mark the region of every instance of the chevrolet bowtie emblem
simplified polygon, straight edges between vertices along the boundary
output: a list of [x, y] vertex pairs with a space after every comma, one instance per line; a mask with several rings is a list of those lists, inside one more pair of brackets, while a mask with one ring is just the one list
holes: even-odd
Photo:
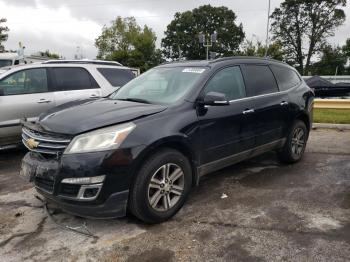
[[35, 140], [31, 138], [27, 140], [26, 143], [30, 149], [36, 148], [39, 144], [39, 142], [35, 141]]

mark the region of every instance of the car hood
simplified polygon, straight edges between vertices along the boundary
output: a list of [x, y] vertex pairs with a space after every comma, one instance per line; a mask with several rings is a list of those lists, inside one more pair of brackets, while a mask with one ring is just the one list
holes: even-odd
[[96, 99], [81, 100], [67, 103], [52, 109], [39, 117], [39, 125], [46, 131], [70, 135], [74, 135], [98, 128], [133, 120], [163, 111], [168, 107], [160, 105], [146, 104], [126, 101], [114, 100], [106, 98], [96, 100]]

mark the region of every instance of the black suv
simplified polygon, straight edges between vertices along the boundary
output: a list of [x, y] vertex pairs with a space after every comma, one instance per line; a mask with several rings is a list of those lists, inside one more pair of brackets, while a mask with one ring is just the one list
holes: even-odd
[[20, 175], [34, 182], [36, 188], [47, 200], [55, 203], [68, 212], [81, 216], [107, 218], [124, 216], [128, 210], [138, 218], [148, 223], [162, 222], [173, 216], [183, 205], [192, 187], [197, 185], [201, 176], [270, 150], [275, 150], [282, 161], [289, 163], [297, 162], [302, 158], [310, 130], [314, 95], [294, 68], [275, 60], [241, 57], [233, 57], [207, 61], [189, 61], [166, 64], [153, 68], [125, 85], [120, 90], [106, 98], [84, 100], [68, 103], [54, 109], [41, 116], [36, 124], [23, 123], [23, 142], [30, 151], [23, 159]]

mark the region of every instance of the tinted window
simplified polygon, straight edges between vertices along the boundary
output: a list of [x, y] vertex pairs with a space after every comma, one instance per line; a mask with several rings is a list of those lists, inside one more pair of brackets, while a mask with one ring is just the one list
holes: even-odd
[[272, 73], [272, 72], [268, 66], [260, 65], [246, 65], [244, 70], [245, 72], [244, 77], [245, 75], [245, 81], [247, 89], [247, 95], [250, 96], [254, 96], [278, 92], [278, 89], [276, 81]]
[[286, 67], [276, 66], [271, 66], [271, 68], [277, 80], [280, 90], [283, 91], [287, 90], [299, 84], [301, 81], [299, 77], [295, 71]]
[[30, 69], [17, 72], [10, 75], [1, 80], [0, 81], [0, 87], [3, 91], [5, 95], [14, 95], [25, 94], [38, 93], [47, 92], [48, 90], [47, 76], [46, 69], [40, 68]]
[[243, 79], [240, 68], [241, 67], [235, 66], [234, 67], [230, 67], [223, 69], [214, 75], [214, 77], [210, 80], [205, 88], [205, 95], [209, 92], [217, 92], [225, 94], [228, 100], [233, 100], [245, 97], [246, 95], [245, 87]]
[[104, 68], [98, 68], [97, 70], [103, 75], [112, 86], [117, 87], [125, 85], [128, 82], [134, 78], [134, 74], [129, 70], [124, 69]]
[[0, 67], [2, 67], [11, 66], [12, 64], [12, 60], [2, 60], [1, 58], [0, 63]]
[[56, 90], [60, 91], [77, 90], [96, 88], [92, 85], [92, 82], [90, 76], [90, 75], [85, 69], [72, 67], [73, 68], [52, 68], [53, 73], [56, 81]]

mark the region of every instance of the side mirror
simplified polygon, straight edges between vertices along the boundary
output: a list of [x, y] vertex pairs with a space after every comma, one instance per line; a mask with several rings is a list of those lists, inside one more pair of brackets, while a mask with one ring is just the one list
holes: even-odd
[[230, 104], [230, 103], [227, 99], [225, 94], [217, 92], [210, 92], [206, 94], [202, 102], [204, 105], [217, 106], [225, 106]]
[[4, 91], [1, 87], [0, 90], [0, 96], [4, 96], [5, 94], [4, 95]]

